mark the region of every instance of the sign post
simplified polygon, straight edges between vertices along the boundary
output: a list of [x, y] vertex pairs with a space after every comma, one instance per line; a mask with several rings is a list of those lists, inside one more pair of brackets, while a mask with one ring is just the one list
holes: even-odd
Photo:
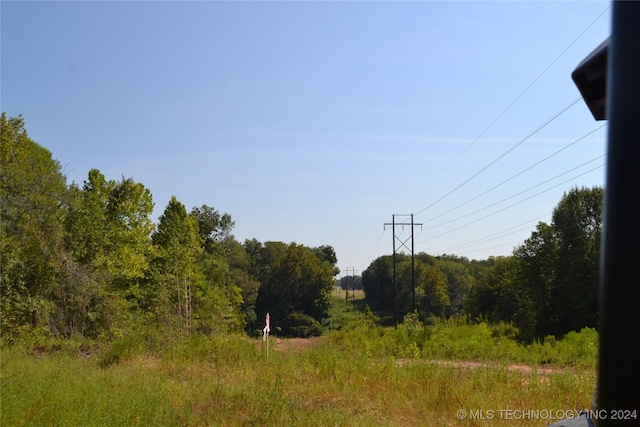
[[269, 343], [270, 323], [270, 317], [269, 313], [267, 313], [265, 319], [265, 326], [263, 329], [263, 342], [266, 342], [266, 347], [267, 347], [266, 351], [267, 359], [268, 361], [269, 351]]

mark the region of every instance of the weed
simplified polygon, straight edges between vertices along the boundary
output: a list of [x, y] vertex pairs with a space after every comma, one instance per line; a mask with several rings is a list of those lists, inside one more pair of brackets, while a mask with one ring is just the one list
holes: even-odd
[[[197, 335], [182, 340], [170, 339], [161, 344], [143, 334], [127, 336], [114, 340], [101, 351], [82, 358], [77, 352], [60, 350], [29, 354], [24, 347], [4, 347], [2, 352], [0, 424], [10, 426], [50, 425], [117, 426], [153, 425], [158, 426], [249, 426], [276, 425], [413, 426], [434, 425], [467, 426], [472, 424], [457, 417], [458, 411], [493, 413], [492, 426], [530, 425], [532, 420], [499, 419], [501, 409], [561, 410], [586, 408], [590, 405], [595, 378], [593, 346], [597, 346], [597, 333], [592, 330], [577, 331], [554, 343], [543, 342], [524, 347], [488, 325], [462, 322], [439, 322], [432, 326], [414, 322], [411, 326], [379, 327], [368, 316], [351, 314], [353, 319], [330, 332], [317, 346], [301, 351], [273, 350], [267, 358], [258, 341], [239, 335]], [[573, 368], [549, 371], [538, 368], [545, 359]], [[534, 364], [527, 370], [510, 368], [508, 363], [526, 360]], [[475, 364], [447, 362], [442, 360], [484, 360]]]

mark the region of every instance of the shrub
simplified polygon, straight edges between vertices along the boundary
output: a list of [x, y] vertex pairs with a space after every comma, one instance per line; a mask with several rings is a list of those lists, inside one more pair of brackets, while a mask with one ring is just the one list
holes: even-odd
[[283, 332], [286, 336], [306, 338], [313, 336], [320, 336], [323, 331], [322, 325], [312, 317], [301, 312], [293, 312], [285, 319], [285, 323], [283, 326]]
[[134, 355], [139, 354], [143, 351], [144, 347], [143, 343], [137, 335], [128, 335], [121, 338], [114, 339], [106, 349], [99, 353], [98, 358], [98, 365], [102, 368], [106, 368], [125, 360], [131, 359]]

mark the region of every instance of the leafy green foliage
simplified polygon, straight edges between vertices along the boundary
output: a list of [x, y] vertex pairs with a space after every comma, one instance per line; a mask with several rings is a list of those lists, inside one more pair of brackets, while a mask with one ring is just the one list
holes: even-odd
[[75, 265], [79, 285], [69, 292], [71, 296], [81, 294], [88, 290], [93, 289], [88, 296], [92, 301], [89, 317], [100, 318], [100, 322], [94, 325], [95, 330], [107, 335], [119, 335], [128, 322], [127, 310], [140, 307], [142, 300], [141, 288], [148, 272], [153, 249], [150, 239], [154, 226], [149, 217], [153, 208], [152, 195], [142, 184], [123, 178], [120, 182], [108, 181], [97, 169], [92, 169], [81, 190], [74, 184], [69, 188], [70, 194], [65, 227], [68, 231], [65, 241], [67, 249]]
[[319, 335], [321, 331], [321, 321], [327, 317], [332, 298], [331, 293], [335, 285], [333, 265], [324, 258], [318, 257], [313, 249], [293, 243], [286, 245], [280, 242], [268, 242], [263, 245], [248, 241], [245, 245], [251, 257], [254, 271], [261, 284], [256, 301], [256, 313], [270, 313], [272, 324], [286, 336], [302, 336]]
[[516, 340], [517, 330], [513, 325], [505, 323], [469, 322], [462, 318], [452, 318], [445, 320], [438, 320], [431, 324], [424, 324], [416, 313], [408, 313], [397, 329], [378, 326], [373, 322], [362, 319], [329, 334], [329, 339], [356, 354], [363, 354], [373, 358], [390, 357], [397, 359], [413, 359], [515, 363], [524, 363], [536, 366], [541, 365], [567, 366], [585, 368], [595, 368], [599, 338], [597, 332], [591, 328], [585, 328], [578, 332], [573, 331], [560, 338], [551, 336], [526, 344]]
[[[50, 152], [29, 138], [22, 117], [8, 118], [2, 113], [0, 157], [0, 326], [4, 342], [42, 343], [55, 338], [114, 340], [113, 359], [126, 352], [122, 344], [134, 334], [174, 339], [262, 329], [264, 314], [271, 313], [273, 332], [284, 336], [315, 336], [332, 329], [338, 334], [359, 329], [380, 337], [387, 351], [413, 358], [433, 350], [428, 343], [443, 319], [465, 318], [469, 327], [477, 332], [477, 342], [470, 343], [458, 337], [445, 346], [455, 354], [496, 345], [496, 325], [509, 325], [503, 332], [532, 346], [544, 346], [570, 332], [595, 327], [603, 189], [573, 189], [565, 194], [555, 210], [550, 224], [540, 223], [529, 239], [510, 256], [477, 261], [450, 255], [432, 256], [423, 253], [416, 255], [414, 264], [406, 254], [396, 254], [397, 308], [404, 323], [391, 334], [373, 328], [380, 319], [388, 319], [395, 307], [393, 257], [385, 255], [373, 261], [361, 277], [369, 310], [364, 316], [342, 311], [347, 318], [356, 317], [356, 328], [329, 316], [335, 305], [331, 296], [338, 270], [335, 250], [329, 245], [311, 248], [295, 243], [246, 241], [242, 245], [231, 235], [235, 224], [230, 215], [205, 205], [188, 210], [173, 196], [156, 225], [150, 218], [154, 204], [150, 191], [130, 177], [111, 181], [96, 169], [90, 170], [82, 186], [67, 183], [59, 164]], [[358, 343], [371, 343], [363, 336]]]
[[[325, 342], [310, 350], [295, 353], [271, 352], [268, 361], [255, 342], [238, 336], [194, 338], [173, 343], [162, 356], [142, 351], [105, 368], [100, 368], [95, 360], [61, 354], [45, 354], [31, 358], [16, 348], [6, 352], [7, 362], [3, 367], [1, 424], [15, 426], [47, 425], [118, 426], [144, 425], [165, 426], [188, 425], [308, 425], [403, 426], [424, 425], [427, 419], [435, 425], [468, 426], [469, 419], [459, 420], [455, 414], [459, 409], [500, 408], [523, 408], [576, 409], [588, 407], [593, 390], [593, 371], [567, 370], [544, 376], [510, 371], [505, 364], [498, 363], [469, 369], [417, 360], [400, 362], [387, 357], [366, 357], [361, 348], [355, 355], [335, 342]], [[531, 420], [501, 419], [497, 416], [489, 423], [493, 426], [531, 425]]]
[[[432, 317], [450, 317], [465, 314], [480, 321], [513, 323], [517, 327], [519, 340], [529, 343], [550, 336], [561, 337], [569, 332], [596, 326], [600, 238], [602, 223], [603, 190], [597, 187], [592, 189], [573, 189], [564, 195], [554, 210], [551, 224], [539, 223], [532, 235], [508, 257], [489, 258], [483, 261], [473, 261], [449, 255], [434, 257], [421, 253], [416, 255], [413, 270], [410, 257], [404, 254], [397, 254], [395, 267], [398, 316], [402, 317], [413, 310], [414, 287], [412, 281], [415, 276], [415, 308], [423, 322]], [[380, 313], [387, 315], [394, 311], [394, 269], [392, 256], [380, 256], [361, 274], [367, 302]]]
[[93, 339], [108, 339], [123, 337], [139, 328], [152, 324], [170, 334], [188, 334], [194, 331], [241, 331], [245, 325], [245, 318], [255, 318], [254, 308], [259, 283], [246, 272], [248, 261], [243, 247], [235, 241], [230, 233], [234, 223], [228, 214], [221, 214], [205, 205], [189, 214], [177, 199], [172, 198], [156, 229], [150, 218], [154, 205], [150, 191], [132, 179], [110, 180], [96, 169], [91, 170], [82, 186], [73, 183], [68, 186], [59, 164], [48, 151], [29, 138], [22, 118], [9, 118], [1, 114], [0, 229], [1, 280], [0, 325], [4, 342], [20, 341], [41, 342], [53, 337], [69, 337], [78, 335]]
[[514, 252], [516, 261], [513, 291], [518, 306], [514, 313], [513, 320], [521, 331], [524, 339], [528, 341], [550, 335], [558, 337], [585, 327], [596, 327], [600, 238], [602, 223], [603, 191], [599, 188], [593, 189], [574, 189], [565, 194], [553, 213], [551, 225], [540, 223], [530, 238]]
[[362, 274], [362, 278], [363, 288], [365, 292], [367, 301], [371, 306], [377, 310], [384, 311], [393, 311], [394, 292], [393, 285], [393, 258], [390, 256], [381, 256], [373, 261], [367, 269]]
[[[439, 266], [437, 259], [422, 253], [417, 255], [413, 263], [408, 255], [396, 254], [396, 281], [398, 314], [400, 318], [413, 311], [415, 294], [415, 310], [424, 318], [431, 316], [440, 317], [445, 315], [451, 306], [451, 296], [449, 290], [449, 279], [443, 268], [447, 263], [443, 261]], [[393, 257], [382, 256], [372, 262], [370, 266], [363, 272], [362, 279], [367, 301], [377, 310], [388, 313], [394, 311], [394, 304], [393, 265]], [[456, 275], [452, 273], [452, 278]]]
[[[199, 281], [195, 269], [196, 261], [202, 249], [202, 241], [198, 231], [196, 219], [188, 215], [184, 205], [173, 196], [160, 218], [157, 231], [152, 235], [152, 241], [157, 249], [154, 265], [158, 281], [156, 290], [160, 304], [159, 312], [164, 314], [166, 320], [175, 319], [177, 324], [172, 326], [178, 330], [180, 335], [184, 334], [190, 335], [193, 329], [193, 309], [195, 289]], [[166, 316], [172, 312], [177, 316]]]
[[[3, 112], [0, 121], [0, 165], [0, 251], [1, 255], [0, 294], [1, 303], [0, 322], [4, 337], [11, 338], [31, 330], [36, 330], [47, 324], [54, 313], [51, 309], [51, 301], [61, 301], [57, 286], [68, 264], [68, 258], [63, 249], [64, 228], [63, 230], [64, 211], [61, 207], [65, 199], [67, 187], [58, 162], [53, 159], [50, 152], [30, 139], [24, 127], [24, 121], [21, 117], [8, 119]], [[59, 319], [54, 317], [54, 323], [60, 325]]]
[[230, 215], [226, 213], [221, 214], [213, 208], [203, 204], [200, 208], [194, 207], [191, 212], [190, 215], [196, 219], [200, 236], [203, 242], [205, 251], [211, 253], [220, 248], [219, 243], [230, 239], [230, 234], [235, 224]]

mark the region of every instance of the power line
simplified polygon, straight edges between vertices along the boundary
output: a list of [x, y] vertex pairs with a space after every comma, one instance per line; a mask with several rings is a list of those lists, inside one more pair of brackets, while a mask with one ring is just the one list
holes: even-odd
[[574, 105], [583, 98], [578, 97], [550, 118], [524, 138], [517, 143], [481, 169], [470, 177], [457, 186], [423, 209], [419, 211], [416, 215], [418, 215], [422, 213], [447, 197], [478, 176], [523, 143], [529, 139]]
[[[438, 218], [473, 201], [519, 176], [547, 160], [572, 146], [606, 126], [606, 123], [579, 138], [509, 178], [482, 193], [447, 211], [427, 220], [428, 222]], [[427, 230], [433, 229], [459, 220], [477, 213], [499, 204], [540, 186], [588, 164], [605, 156], [603, 154], [551, 178], [506, 198], [473, 212], [426, 229]], [[465, 226], [472, 224], [530, 199], [551, 190], [576, 178], [586, 174], [604, 166], [601, 165], [586, 172], [536, 194], [481, 218], [449, 231], [431, 238], [436, 238], [457, 230]], [[372, 249], [367, 256], [367, 261], [371, 256], [381, 241], [384, 233], [384, 228]], [[365, 266], [366, 260], [361, 267], [362, 270]], [[494, 234], [499, 234], [510, 229], [508, 229]], [[421, 227], [419, 234], [425, 229]], [[426, 239], [417, 243], [424, 243]], [[460, 247], [464, 247], [469, 246], [466, 244]], [[387, 252], [393, 248], [387, 248]], [[403, 226], [402, 232], [405, 231]]]
[[[467, 251], [463, 252], [468, 253], [478, 252], [505, 246], [517, 244], [523, 244], [523, 240], [521, 239], [519, 240], [513, 241], [489, 247], [484, 247], [484, 248]], [[575, 238], [570, 238], [564, 239], [565, 242], [569, 242], [578, 240], [581, 238], [579, 237], [573, 237]], [[552, 213], [548, 213], [550, 214], [544, 215], [547, 216], [552, 215]], [[512, 234], [514, 233], [509, 233]], [[526, 240], [528, 239], [523, 239]]]
[[479, 249], [469, 250], [471, 251], [465, 251], [465, 253], [470, 253], [479, 252], [502, 247], [507, 246], [512, 246], [519, 243], [522, 243], [522, 240], [516, 240], [506, 243], [492, 246], [488, 247], [484, 247]]
[[384, 234], [385, 229], [383, 227], [383, 229], [376, 241], [371, 250], [365, 259], [365, 261], [361, 264], [360, 269], [362, 272], [366, 266], [367, 263], [371, 257], [373, 253], [378, 246], [381, 241]]
[[[435, 181], [439, 177], [454, 163], [474, 144], [513, 106], [553, 65], [592, 27], [607, 11], [610, 7], [610, 4], [556, 57], [518, 96], [492, 121], [452, 160], [425, 185], [408, 201], [398, 210], [401, 210], [412, 201]], [[423, 211], [427, 209], [433, 205], [426, 207]], [[420, 214], [422, 211], [419, 211], [416, 215]]]
[[492, 191], [539, 165], [570, 147], [606, 126], [606, 123], [586, 134], [560, 149], [516, 174], [485, 191], [470, 199], [444, 212], [425, 220], [425, 222], [429, 222], [441, 217], [467, 204]]
[[[574, 180], [579, 177], [587, 174], [603, 167], [604, 164], [590, 170], [569, 179], [535, 194], [510, 205], [493, 212], [475, 220], [464, 224], [453, 229], [447, 231], [435, 236], [432, 236], [431, 239], [439, 238], [450, 233], [487, 218], [496, 214], [504, 211], [512, 207], [531, 199], [551, 190]], [[425, 241], [418, 242], [418, 244], [426, 242]]]
[[[445, 252], [453, 250], [457, 250], [479, 245], [495, 240], [499, 239], [524, 231], [532, 229], [530, 223], [534, 221], [539, 222], [540, 219], [545, 218], [551, 215], [551, 212], [546, 214], [512, 227], [472, 241], [470, 242], [446, 248], [443, 251]], [[515, 228], [518, 230], [510, 231]], [[528, 226], [521, 227], [526, 224]]]
[[[507, 106], [504, 110], [481, 131], [463, 150], [409, 200], [402, 206], [404, 207], [412, 201], [427, 188], [452, 165], [475, 143], [527, 92], [587, 31], [609, 10], [610, 6], [608, 6], [562, 51], [562, 52]], [[417, 213], [419, 215], [454, 192], [491, 166], [507, 154], [544, 127], [577, 102], [576, 100], [533, 133], [506, 152], [473, 176], [445, 195]], [[367, 263], [378, 246], [384, 233], [384, 229], [369, 253], [361, 268]], [[476, 197], [477, 198], [502, 185], [507, 181], [505, 181], [490, 189]], [[543, 159], [542, 161], [521, 172], [521, 174], [534, 167], [547, 159]], [[465, 202], [465, 204], [475, 199]], [[512, 179], [519, 175], [519, 174], [511, 178]], [[556, 152], [552, 156], [558, 153]]]
[[[437, 225], [426, 228], [428, 230], [442, 226], [459, 220], [475, 214], [504, 202], [527, 192], [535, 188], [539, 187], [573, 171], [580, 168], [605, 156], [604, 154], [582, 164], [544, 181], [501, 200], [493, 203], [480, 209], [445, 222]], [[570, 181], [582, 175], [582, 174], [572, 178], [571, 179], [560, 184], [560, 185]], [[591, 171], [599, 168], [605, 166], [602, 165], [591, 170]], [[591, 172], [588, 171], [584, 173]]]

